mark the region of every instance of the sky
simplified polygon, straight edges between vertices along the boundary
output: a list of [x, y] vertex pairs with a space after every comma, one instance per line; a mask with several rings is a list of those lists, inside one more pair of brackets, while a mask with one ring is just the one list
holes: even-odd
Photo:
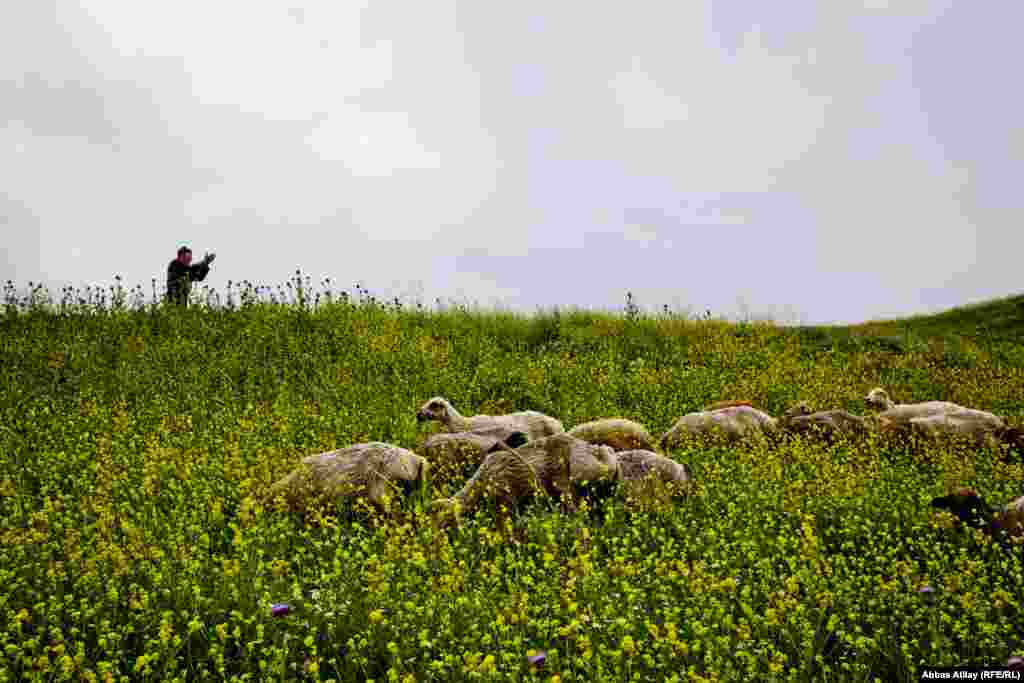
[[628, 291], [641, 307], [808, 324], [847, 323], [925, 313], [1022, 292], [1020, 256], [1024, 248], [1024, 90], [1020, 86], [1024, 4], [912, 0], [649, 2], [294, 2], [57, 0], [0, 3], [0, 280], [60, 287], [93, 285], [164, 286], [167, 265], [181, 244], [218, 255], [204, 284], [225, 293], [229, 280], [278, 286], [300, 270], [316, 284], [328, 276], [339, 290], [361, 284], [378, 296], [429, 303], [440, 300], [529, 313], [554, 307], [622, 310]]

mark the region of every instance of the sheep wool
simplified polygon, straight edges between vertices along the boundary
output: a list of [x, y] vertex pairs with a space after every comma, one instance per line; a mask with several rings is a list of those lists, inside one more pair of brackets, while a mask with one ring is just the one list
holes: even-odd
[[[932, 401], [910, 404], [895, 404], [884, 389], [877, 387], [869, 392], [864, 400], [869, 405], [883, 410], [878, 416], [881, 420], [893, 422], [902, 422], [921, 417], [926, 417], [939, 414], [954, 413], [969, 410], [955, 403], [944, 401]], [[976, 411], [995, 418], [995, 416], [983, 411]]]
[[439, 421], [448, 432], [491, 432], [495, 430], [503, 430], [520, 431], [526, 434], [530, 440], [539, 439], [565, 432], [562, 423], [556, 419], [536, 411], [525, 411], [498, 416], [482, 415], [464, 417], [444, 397], [434, 397], [425, 403], [416, 413], [417, 420], [421, 422], [431, 420]]
[[313, 504], [341, 496], [351, 499], [364, 499], [379, 510], [386, 511], [391, 501], [405, 493], [409, 493], [425, 481], [430, 465], [425, 459], [406, 449], [386, 443], [371, 442], [306, 457], [296, 469], [273, 485], [266, 494], [267, 502], [282, 497], [291, 509], [300, 510]]
[[871, 431], [869, 423], [865, 418], [840, 409], [798, 414], [790, 416], [790, 412], [781, 420], [780, 425], [784, 432], [793, 434], [810, 435], [820, 435], [827, 440], [831, 440], [843, 437], [847, 438], [866, 437]]
[[749, 406], [734, 406], [716, 410], [691, 413], [679, 418], [676, 422], [659, 440], [664, 450], [680, 444], [688, 437], [718, 435], [730, 443], [746, 437], [760, 434], [775, 429], [778, 422], [776, 418]]
[[460, 491], [450, 498], [435, 501], [431, 507], [444, 524], [458, 520], [461, 515], [475, 510], [484, 498], [493, 496], [499, 504], [510, 507], [540, 495], [550, 496], [572, 505], [571, 499], [578, 488], [589, 482], [614, 482], [618, 472], [618, 461], [614, 450], [607, 446], [590, 444], [568, 434], [564, 433], [528, 442], [515, 449], [499, 450], [486, 456], [479, 469]]
[[592, 444], [609, 446], [617, 451], [622, 451], [638, 449], [653, 451], [656, 443], [645, 427], [638, 423], [627, 419], [619, 418], [608, 418], [593, 421], [578, 425], [570, 430], [568, 434]]
[[646, 477], [656, 477], [668, 483], [678, 484], [684, 487], [690, 485], [691, 477], [689, 467], [670, 458], [651, 451], [640, 449], [618, 452], [617, 457], [619, 468], [619, 480], [625, 482], [640, 480]]
[[[1004, 423], [999, 419], [977, 411], [964, 409], [960, 411], [932, 415], [910, 419], [904, 424], [913, 432], [932, 438], [948, 437], [969, 439], [979, 446], [997, 446], [1000, 441], [1000, 435], [1007, 433]], [[897, 428], [898, 423], [888, 420], [883, 412], [880, 418], [888, 429]]]
[[463, 481], [471, 477], [487, 454], [496, 450], [518, 447], [528, 442], [525, 433], [503, 429], [496, 429], [485, 433], [471, 432], [444, 433], [434, 434], [425, 439], [419, 452], [433, 465], [431, 472], [434, 483], [442, 485], [446, 482], [457, 479]]

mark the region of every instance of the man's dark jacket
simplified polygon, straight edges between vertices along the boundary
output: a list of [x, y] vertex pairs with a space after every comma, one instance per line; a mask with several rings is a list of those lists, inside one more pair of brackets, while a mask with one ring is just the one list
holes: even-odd
[[186, 266], [175, 259], [170, 262], [167, 272], [167, 296], [169, 301], [187, 306], [192, 281], [202, 281], [207, 275], [209, 271], [209, 264], [204, 261], [194, 265]]

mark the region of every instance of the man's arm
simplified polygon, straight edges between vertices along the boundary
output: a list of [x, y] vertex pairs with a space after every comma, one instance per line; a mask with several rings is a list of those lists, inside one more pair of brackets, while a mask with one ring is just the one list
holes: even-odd
[[189, 266], [189, 276], [192, 281], [203, 281], [209, 272], [209, 263], [205, 261], [202, 261], [195, 265]]

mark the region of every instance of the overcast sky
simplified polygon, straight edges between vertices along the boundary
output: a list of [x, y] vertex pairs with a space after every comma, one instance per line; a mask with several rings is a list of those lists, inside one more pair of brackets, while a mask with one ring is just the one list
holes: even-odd
[[162, 283], [179, 244], [219, 254], [205, 283], [223, 291], [229, 280], [283, 284], [298, 268], [313, 278], [428, 303], [439, 297], [528, 312], [557, 305], [621, 310], [628, 290], [643, 307], [770, 315], [784, 322], [852, 322], [924, 312], [1021, 292], [1024, 237], [1024, 111], [1020, 76], [1024, 3], [908, 0], [609, 2], [197, 2], [61, 1], [0, 3], [0, 279], [50, 285], [111, 284], [118, 273], [127, 285]]

